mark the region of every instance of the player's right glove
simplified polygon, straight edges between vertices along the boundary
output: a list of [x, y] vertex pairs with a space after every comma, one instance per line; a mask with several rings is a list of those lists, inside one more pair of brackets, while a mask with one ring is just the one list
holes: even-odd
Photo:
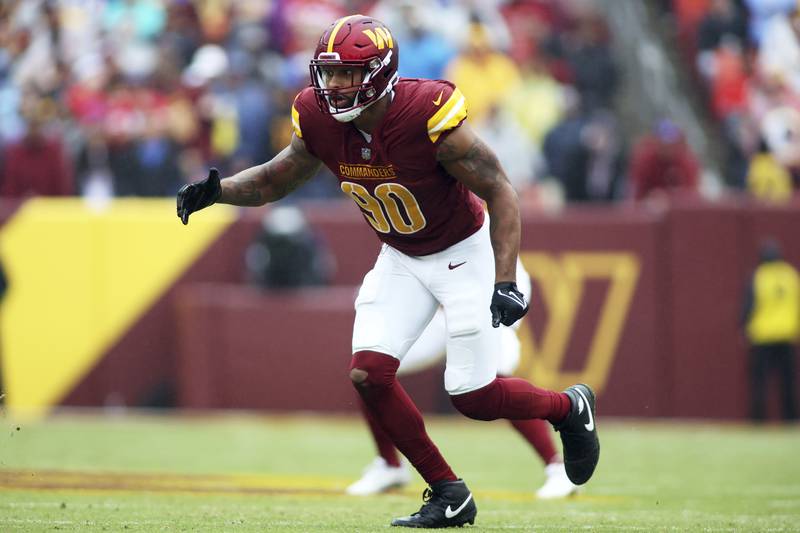
[[189, 217], [193, 212], [198, 211], [213, 204], [218, 201], [221, 195], [221, 187], [219, 173], [216, 168], [211, 168], [209, 172], [209, 176], [204, 180], [185, 185], [180, 189], [177, 195], [177, 216], [180, 218], [184, 225], [188, 224]]
[[497, 328], [501, 323], [506, 326], [510, 326], [523, 317], [528, 311], [529, 307], [523, 294], [518, 290], [515, 282], [500, 282], [495, 284], [490, 307], [492, 318], [492, 326]]

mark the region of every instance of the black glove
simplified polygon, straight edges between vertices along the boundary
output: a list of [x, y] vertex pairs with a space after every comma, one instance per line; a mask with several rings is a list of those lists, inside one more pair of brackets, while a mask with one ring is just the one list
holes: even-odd
[[492, 326], [497, 328], [501, 323], [506, 326], [510, 326], [523, 317], [528, 311], [529, 307], [523, 294], [518, 290], [515, 282], [500, 282], [495, 284], [490, 307], [492, 318]]
[[221, 188], [219, 172], [216, 168], [211, 168], [209, 172], [209, 176], [204, 180], [185, 185], [180, 189], [177, 195], [177, 216], [180, 218], [184, 225], [188, 224], [188, 220], [191, 213], [198, 211], [215, 203], [221, 196]]

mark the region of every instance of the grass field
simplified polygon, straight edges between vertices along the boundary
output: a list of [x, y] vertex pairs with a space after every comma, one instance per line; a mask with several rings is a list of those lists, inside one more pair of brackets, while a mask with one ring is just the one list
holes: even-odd
[[[208, 416], [175, 416], [152, 414], [105, 415], [101, 413], [62, 413], [37, 423], [0, 419], [0, 531], [204, 531], [261, 532], [265, 531], [340, 532], [388, 530], [390, 518], [415, 511], [421, 503], [422, 480], [400, 492], [368, 498], [346, 497], [341, 491], [373, 456], [370, 440], [358, 419], [339, 417], [267, 417], [238, 413]], [[532, 494], [544, 478], [538, 460], [504, 422], [480, 423], [458, 418], [430, 418], [429, 431], [458, 474], [465, 478], [474, 492], [479, 511], [474, 531], [800, 531], [800, 426], [784, 427], [600, 420], [599, 429], [603, 451], [596, 475], [578, 496], [564, 501], [536, 501]]]

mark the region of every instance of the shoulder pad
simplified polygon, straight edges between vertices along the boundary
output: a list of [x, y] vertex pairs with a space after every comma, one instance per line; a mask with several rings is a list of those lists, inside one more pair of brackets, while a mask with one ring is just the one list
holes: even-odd
[[432, 143], [436, 143], [442, 133], [457, 127], [467, 118], [467, 105], [465, 97], [456, 86], [448, 82], [439, 81], [433, 84], [430, 102], [431, 114], [427, 121], [427, 133]]

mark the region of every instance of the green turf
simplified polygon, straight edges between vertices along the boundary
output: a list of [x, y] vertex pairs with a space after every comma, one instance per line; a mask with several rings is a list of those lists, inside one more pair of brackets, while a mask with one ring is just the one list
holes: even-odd
[[[218, 417], [72, 415], [59, 415], [38, 423], [3, 420], [0, 426], [0, 474], [14, 472], [42, 480], [54, 472], [158, 474], [167, 482], [171, 475], [188, 475], [178, 492], [169, 490], [45, 489], [22, 489], [8, 482], [0, 490], [0, 532], [9, 531], [370, 531], [386, 530], [390, 517], [410, 513], [420, 506], [421, 480], [405, 491], [371, 498], [348, 498], [339, 492], [372, 457], [371, 443], [359, 421], [353, 418], [323, 417], [261, 417], [238, 414]], [[482, 423], [455, 418], [432, 418], [427, 422], [431, 434], [458, 474], [466, 479], [475, 494], [480, 513], [474, 531], [800, 531], [800, 427], [656, 423], [599, 420], [603, 453], [597, 472], [578, 498], [553, 502], [536, 501], [532, 495], [543, 479], [538, 460], [504, 422]], [[201, 493], [188, 490], [196, 475], [218, 476]], [[262, 492], [247, 494], [249, 475]], [[223, 476], [241, 476], [226, 486]]]

